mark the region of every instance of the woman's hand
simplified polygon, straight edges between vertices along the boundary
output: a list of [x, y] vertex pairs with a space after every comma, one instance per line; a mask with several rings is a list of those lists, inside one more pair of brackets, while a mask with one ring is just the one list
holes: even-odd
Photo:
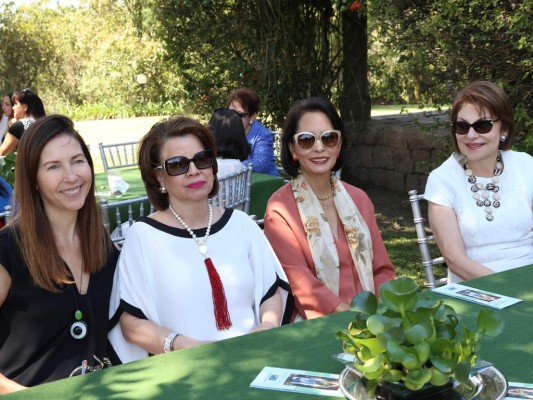
[[4, 375], [0, 374], [0, 395], [6, 394], [26, 389], [26, 387], [19, 384], [5, 377]]

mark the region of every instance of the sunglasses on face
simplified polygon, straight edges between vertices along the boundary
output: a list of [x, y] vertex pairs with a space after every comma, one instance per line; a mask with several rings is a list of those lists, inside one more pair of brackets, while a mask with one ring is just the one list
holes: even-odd
[[317, 140], [320, 140], [325, 147], [334, 147], [338, 145], [340, 141], [341, 136], [341, 132], [338, 130], [328, 130], [324, 132], [317, 136], [315, 134], [308, 132], [303, 132], [297, 133], [294, 137], [294, 141], [300, 149], [305, 150], [311, 149], [315, 144]]
[[500, 119], [493, 120], [489, 120], [481, 119], [471, 124], [467, 122], [463, 121], [456, 121], [451, 124], [453, 132], [460, 135], [467, 135], [471, 127], [479, 134], [484, 134], [488, 133], [492, 130], [493, 124]]
[[187, 173], [189, 169], [190, 163], [193, 162], [198, 169], [206, 169], [211, 168], [214, 164], [215, 160], [214, 155], [212, 150], [206, 149], [195, 154], [192, 159], [182, 156], [178, 156], [172, 157], [168, 159], [162, 164], [154, 168], [158, 170], [164, 169], [169, 176], [175, 176]]

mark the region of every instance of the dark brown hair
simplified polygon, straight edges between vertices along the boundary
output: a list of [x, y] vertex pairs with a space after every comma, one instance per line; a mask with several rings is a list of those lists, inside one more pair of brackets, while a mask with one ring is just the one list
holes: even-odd
[[293, 160], [289, 145], [294, 142], [294, 137], [297, 132], [298, 124], [301, 118], [305, 113], [312, 112], [321, 112], [326, 115], [331, 122], [334, 129], [341, 131], [342, 141], [339, 156], [331, 171], [337, 171], [342, 168], [346, 158], [347, 150], [347, 137], [343, 122], [334, 106], [329, 100], [319, 97], [312, 97], [300, 101], [293, 105], [289, 111], [285, 120], [281, 145], [281, 162], [284, 170], [292, 177], [298, 177], [299, 162]]
[[56, 245], [51, 225], [44, 209], [42, 200], [38, 189], [37, 176], [42, 151], [49, 141], [59, 136], [66, 135], [79, 142], [84, 155], [90, 167], [93, 178], [84, 204], [77, 214], [76, 229], [79, 236], [84, 271], [92, 274], [101, 270], [104, 266], [111, 243], [101, 220], [100, 210], [97, 204], [94, 192], [94, 168], [90, 153], [83, 139], [74, 129], [73, 122], [67, 117], [60, 115], [51, 115], [38, 120], [27, 129], [19, 143], [15, 169], [16, 173], [14, 193], [16, 202], [14, 217], [12, 221], [17, 240], [30, 273], [36, 285], [50, 291], [59, 291], [58, 285], [73, 282]]
[[[212, 149], [216, 158], [216, 149], [214, 137], [210, 130], [200, 122], [192, 118], [184, 116], [176, 116], [161, 121], [153, 125], [149, 132], [141, 139], [138, 152], [139, 167], [141, 171], [141, 175], [150, 201], [155, 208], [160, 211], [169, 208], [169, 203], [168, 194], [159, 192], [160, 184], [157, 178], [155, 167], [159, 166], [164, 160], [160, 159], [162, 146], [171, 138], [191, 135], [199, 139], [204, 149]], [[209, 198], [215, 196], [219, 188], [219, 184], [216, 176], [218, 169], [216, 161], [212, 167], [214, 176], [213, 187], [209, 194]]]
[[246, 112], [253, 114], [258, 113], [260, 105], [260, 99], [256, 93], [250, 89], [246, 88], [240, 88], [230, 95], [226, 102], [226, 107], [230, 107], [233, 102], [238, 102]]
[[[453, 102], [450, 117], [451, 122], [456, 122], [460, 110], [467, 104], [471, 104], [475, 106], [478, 112], [484, 111], [490, 113], [491, 117], [500, 121], [502, 130], [506, 135], [508, 139], [504, 142], [500, 142], [499, 148], [502, 150], [507, 150], [511, 148], [515, 137], [515, 127], [514, 123], [513, 110], [508, 96], [503, 89], [491, 82], [487, 81], [474, 81], [458, 92]], [[451, 128], [451, 137], [455, 152], [460, 153], [456, 135]]]

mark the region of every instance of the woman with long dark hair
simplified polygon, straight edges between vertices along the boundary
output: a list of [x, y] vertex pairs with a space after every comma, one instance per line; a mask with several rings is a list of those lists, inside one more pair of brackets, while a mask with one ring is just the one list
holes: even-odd
[[12, 93], [12, 99], [14, 117], [17, 121], [12, 124], [9, 128], [0, 147], [0, 156], [6, 156], [17, 148], [19, 142], [22, 136], [29, 126], [35, 122], [39, 118], [45, 116], [45, 111], [43, 103], [39, 96], [32, 89], [26, 89]]

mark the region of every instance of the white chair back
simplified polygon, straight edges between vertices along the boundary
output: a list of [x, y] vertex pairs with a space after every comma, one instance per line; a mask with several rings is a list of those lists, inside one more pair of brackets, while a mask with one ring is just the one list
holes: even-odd
[[236, 208], [240, 209], [248, 214], [250, 206], [251, 185], [252, 173], [252, 166], [250, 163], [246, 168], [241, 171], [228, 175], [221, 179], [219, 179], [219, 190], [216, 196], [212, 198], [212, 203], [218, 206], [229, 208]]
[[425, 284], [430, 289], [447, 284], [447, 278], [435, 279], [433, 267], [440, 264], [445, 264], [444, 258], [442, 256], [436, 257], [432, 257], [429, 243], [434, 240], [434, 236], [426, 233], [426, 229], [425, 220], [422, 214], [420, 203], [424, 198], [424, 194], [418, 194], [417, 190], [412, 190], [408, 192], [413, 214], [413, 218], [416, 230], [419, 248], [421, 253], [422, 260], [422, 264], [426, 279]]
[[[137, 218], [148, 215], [154, 212], [154, 207], [150, 204], [147, 196], [143, 196], [138, 198], [120, 201], [110, 202], [106, 199], [100, 199], [100, 204], [102, 219], [104, 226], [110, 235], [113, 242], [118, 249], [121, 249], [123, 243], [128, 229], [134, 223]], [[113, 220], [113, 225], [110, 224]]]
[[130, 142], [111, 144], [105, 144], [99, 143], [99, 149], [104, 169], [106, 172], [112, 169], [117, 169], [137, 166], [137, 153], [138, 141]]

